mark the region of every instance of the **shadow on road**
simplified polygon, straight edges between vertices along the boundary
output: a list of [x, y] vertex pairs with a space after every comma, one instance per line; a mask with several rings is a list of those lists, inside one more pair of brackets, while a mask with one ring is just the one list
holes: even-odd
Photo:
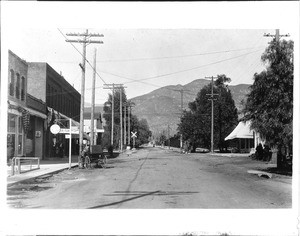
[[195, 192], [183, 191], [185, 192], [177, 191], [155, 191], [151, 192], [145, 191], [134, 191], [130, 192], [124, 191], [115, 191], [115, 193], [111, 194], [104, 194], [104, 196], [136, 196], [134, 197], [128, 198], [123, 200], [111, 203], [100, 205], [88, 208], [89, 209], [94, 209], [101, 208], [109, 206], [118, 205], [118, 204], [134, 200], [140, 198], [145, 197], [150, 195], [161, 196], [181, 195], [189, 195], [198, 193], [199, 192]]
[[93, 209], [102, 208], [104, 207], [116, 205], [121, 203], [131, 201], [135, 199], [141, 198], [147, 196], [155, 194], [161, 192], [159, 191], [153, 191], [155, 192], [151, 192], [144, 194], [134, 197], [119, 201], [111, 203], [100, 205], [88, 208], [89, 209]]
[[[163, 196], [180, 195], [189, 195], [198, 193], [200, 192], [196, 192], [184, 191], [185, 192], [179, 191], [157, 191], [155, 192], [151, 192], [153, 193], [152, 195], [159, 196]], [[129, 192], [123, 191], [115, 191], [115, 193], [109, 194], [104, 194], [104, 196], [137, 196], [147, 194], [150, 192], [146, 191], [133, 191]]]

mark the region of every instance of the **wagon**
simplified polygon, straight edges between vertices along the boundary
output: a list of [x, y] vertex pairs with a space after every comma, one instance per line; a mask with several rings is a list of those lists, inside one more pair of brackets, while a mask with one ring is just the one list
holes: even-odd
[[96, 163], [99, 167], [105, 168], [107, 163], [107, 157], [108, 156], [104, 155], [103, 149], [101, 145], [91, 145], [90, 148], [89, 154], [85, 156], [84, 166], [87, 168], [92, 166], [91, 165], [92, 163]]

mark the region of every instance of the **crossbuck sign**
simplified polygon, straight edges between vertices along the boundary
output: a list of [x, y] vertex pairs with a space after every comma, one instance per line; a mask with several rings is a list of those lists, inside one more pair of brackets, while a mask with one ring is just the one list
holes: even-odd
[[136, 133], [138, 132], [131, 132], [132, 136], [130, 137], [134, 138], [138, 138], [137, 137]]

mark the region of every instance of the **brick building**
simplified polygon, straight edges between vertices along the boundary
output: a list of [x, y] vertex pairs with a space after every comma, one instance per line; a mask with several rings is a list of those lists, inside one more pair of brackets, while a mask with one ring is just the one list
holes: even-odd
[[8, 112], [7, 116], [8, 120], [7, 135], [7, 158], [8, 160], [16, 156], [30, 156], [43, 157], [44, 153], [43, 147], [44, 133], [44, 123], [47, 117], [45, 112], [46, 108], [45, 104], [41, 101], [28, 94], [28, 66], [27, 62], [19, 57], [11, 51], [9, 49], [8, 54]]
[[[94, 144], [99, 145], [103, 144], [102, 143], [102, 136], [104, 132], [103, 124], [102, 121], [103, 107], [101, 106], [95, 106], [94, 109]], [[83, 119], [84, 117], [84, 132], [89, 135], [90, 138], [91, 136], [91, 107], [85, 107], [84, 110]]]
[[[51, 66], [46, 63], [38, 62], [28, 62], [28, 83], [27, 87], [30, 94], [44, 102], [47, 107], [47, 117], [45, 127], [45, 153], [46, 157], [51, 157], [68, 155], [68, 148], [69, 140], [65, 138], [65, 134], [60, 134], [54, 135], [50, 132], [50, 128], [53, 123], [58, 123], [63, 128], [68, 128], [69, 119], [71, 118], [73, 125], [75, 124], [79, 125], [80, 115], [80, 93], [67, 82], [62, 75], [58, 74]], [[73, 138], [72, 141], [72, 154], [78, 154], [78, 139]]]

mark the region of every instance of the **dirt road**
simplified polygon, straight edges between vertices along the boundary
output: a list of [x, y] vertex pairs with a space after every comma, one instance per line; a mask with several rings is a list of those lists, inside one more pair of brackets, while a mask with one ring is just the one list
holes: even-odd
[[242, 209], [249, 208], [288, 208], [292, 206], [292, 194], [291, 177], [277, 176], [268, 179], [249, 174], [247, 170], [251, 167], [251, 160], [246, 157], [233, 157], [203, 154], [195, 154], [183, 155], [173, 151], [159, 148], [144, 148], [129, 156], [124, 155], [114, 159], [109, 159], [108, 169], [77, 169], [67, 170], [55, 175], [46, 177], [30, 182], [13, 186], [8, 189], [8, 204], [15, 208], [27, 208], [92, 209], [110, 208], [115, 209], [148, 209], [193, 208], [205, 209], [226, 208]]

